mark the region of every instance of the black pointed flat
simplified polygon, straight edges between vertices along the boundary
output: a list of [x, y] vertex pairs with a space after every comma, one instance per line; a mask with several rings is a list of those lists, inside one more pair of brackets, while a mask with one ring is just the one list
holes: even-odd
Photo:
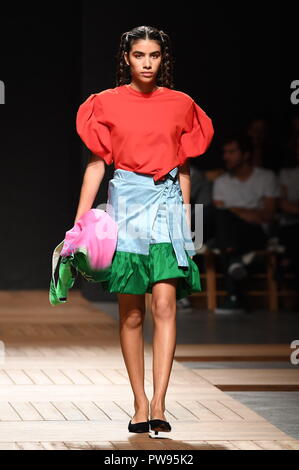
[[128, 425], [128, 428], [129, 432], [142, 433], [149, 432], [150, 429], [149, 420], [148, 420], [144, 422], [132, 423], [130, 419], [130, 421]]
[[158, 431], [165, 432], [169, 432], [171, 431], [171, 427], [170, 423], [164, 420], [158, 419], [150, 419], [149, 422], [151, 430], [151, 431], [155, 431], [155, 433], [160, 432]]

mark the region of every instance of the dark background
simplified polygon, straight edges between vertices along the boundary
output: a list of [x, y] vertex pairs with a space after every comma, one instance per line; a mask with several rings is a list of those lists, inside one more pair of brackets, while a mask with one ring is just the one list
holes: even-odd
[[[283, 10], [278, 2], [219, 3], [211, 2], [182, 3], [180, 8], [173, 3], [113, 2], [108, 6], [102, 2], [44, 2], [40, 8], [19, 4], [1, 8], [0, 51], [0, 78], [5, 84], [5, 105], [0, 105], [0, 151], [2, 167], [1, 260], [0, 289], [16, 289], [49, 288], [51, 272], [51, 258], [53, 250], [63, 239], [66, 231], [72, 227], [78, 203], [82, 178], [89, 152], [83, 145], [76, 132], [75, 121], [78, 106], [92, 93], [115, 86], [116, 57], [122, 33], [136, 26], [151, 25], [163, 30], [170, 35], [175, 59], [175, 88], [191, 95], [213, 120], [216, 136], [208, 152], [195, 161], [204, 168], [218, 166], [221, 159], [220, 144], [224, 134], [243, 126], [249, 118], [257, 113], [266, 113], [272, 123], [274, 147], [278, 149], [273, 158], [273, 168], [282, 157], [279, 149], [286, 130], [287, 119], [296, 106], [290, 103], [290, 82], [299, 77], [295, 75], [296, 59], [295, 47], [296, 13], [286, 3]], [[114, 168], [112, 164], [107, 170], [94, 206], [106, 200], [107, 186]], [[288, 27], [283, 36], [281, 30]]]

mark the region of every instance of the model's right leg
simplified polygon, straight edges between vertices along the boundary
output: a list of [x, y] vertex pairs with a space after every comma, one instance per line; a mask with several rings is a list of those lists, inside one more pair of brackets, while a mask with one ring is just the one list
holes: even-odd
[[143, 325], [145, 314], [145, 295], [122, 294], [118, 293], [119, 311], [119, 323], [120, 343], [124, 359], [134, 396], [134, 403], [135, 413], [131, 421], [133, 424], [139, 422], [147, 421], [149, 413], [149, 402], [144, 389], [144, 350]]

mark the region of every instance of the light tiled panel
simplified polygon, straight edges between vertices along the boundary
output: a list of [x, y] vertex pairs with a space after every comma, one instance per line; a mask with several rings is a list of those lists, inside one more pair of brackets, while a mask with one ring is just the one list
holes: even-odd
[[[298, 441], [294, 440], [253, 411], [219, 390], [208, 375], [197, 369], [187, 369], [175, 360], [173, 364], [166, 400], [166, 417], [173, 424], [169, 439], [150, 439], [147, 434], [138, 435], [128, 432], [127, 425], [134, 412], [132, 391], [120, 348], [117, 322], [103, 312], [94, 309], [74, 290], [68, 303], [54, 308], [48, 302], [48, 292], [43, 291], [29, 292], [19, 291], [14, 293], [0, 292], [0, 338], [5, 344], [5, 356], [0, 368], [0, 449], [131, 449], [237, 449], [296, 448]], [[145, 389], [150, 399], [152, 392], [152, 353], [150, 345], [145, 344]], [[226, 345], [214, 345], [200, 350], [202, 355], [224, 354]], [[199, 353], [192, 345], [187, 345], [183, 352], [186, 356]], [[248, 345], [243, 351], [244, 357], [255, 350]], [[259, 351], [264, 355], [275, 353], [275, 348]], [[178, 346], [175, 353], [182, 354], [182, 348]], [[281, 348], [278, 354], [286, 354], [285, 348]], [[240, 349], [236, 348], [233, 353], [238, 356]]]
[[74, 442], [70, 441], [61, 442], [57, 441], [28, 442], [24, 441], [20, 442], [0, 442], [0, 450], [141, 450], [145, 449], [154, 450], [164, 450], [177, 449], [186, 450], [190, 449], [197, 450], [284, 450], [299, 450], [299, 444], [293, 441], [211, 441], [190, 441], [178, 442], [166, 440], [167, 439], [152, 442], [148, 439], [138, 439], [133, 442], [115, 441], [78, 441]]
[[289, 369], [217, 369], [219, 370], [211, 369], [192, 369], [194, 373], [207, 380], [217, 386], [224, 389], [233, 390], [232, 386], [239, 389], [248, 389], [251, 387], [256, 389], [260, 388], [261, 390], [265, 389], [272, 390], [276, 388], [282, 390], [299, 390], [299, 368], [294, 368], [293, 370]]
[[[15, 442], [70, 441], [75, 442], [92, 441], [96, 438], [99, 442], [104, 441], [135, 442], [136, 438], [133, 434], [128, 432], [127, 427], [128, 419], [114, 420], [105, 422], [102, 420], [83, 420], [75, 418], [71, 420], [41, 421], [10, 421], [0, 422], [0, 428], [1, 442]], [[211, 442], [218, 441], [279, 441], [291, 441], [286, 434], [279, 431], [276, 427], [265, 422], [257, 421], [245, 421], [241, 422], [231, 421], [205, 422], [195, 422], [182, 420], [178, 421], [172, 420], [172, 430], [167, 441], [170, 443], [175, 441], [184, 448], [184, 441], [201, 441], [203, 440]], [[143, 433], [142, 439], [146, 440], [150, 439], [147, 433]]]
[[176, 349], [175, 356], [178, 360], [191, 362], [192, 360], [203, 361], [207, 360], [214, 361], [218, 361], [265, 360], [279, 360], [290, 361], [290, 355], [293, 351], [288, 344], [213, 344], [177, 344]]

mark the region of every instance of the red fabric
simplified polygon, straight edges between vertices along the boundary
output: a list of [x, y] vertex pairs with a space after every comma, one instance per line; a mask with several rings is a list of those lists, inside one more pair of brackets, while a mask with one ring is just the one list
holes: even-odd
[[103, 159], [109, 165], [114, 163], [115, 169], [119, 168], [131, 171], [153, 175], [154, 180], [162, 179], [172, 169], [177, 166], [181, 166], [189, 157], [196, 157], [205, 153], [211, 142], [214, 134], [212, 121], [203, 110], [188, 94], [162, 86], [150, 93], [143, 93], [136, 90], [129, 85], [124, 85], [91, 94], [80, 106], [77, 113], [76, 123], [77, 131], [82, 140], [92, 153]]

